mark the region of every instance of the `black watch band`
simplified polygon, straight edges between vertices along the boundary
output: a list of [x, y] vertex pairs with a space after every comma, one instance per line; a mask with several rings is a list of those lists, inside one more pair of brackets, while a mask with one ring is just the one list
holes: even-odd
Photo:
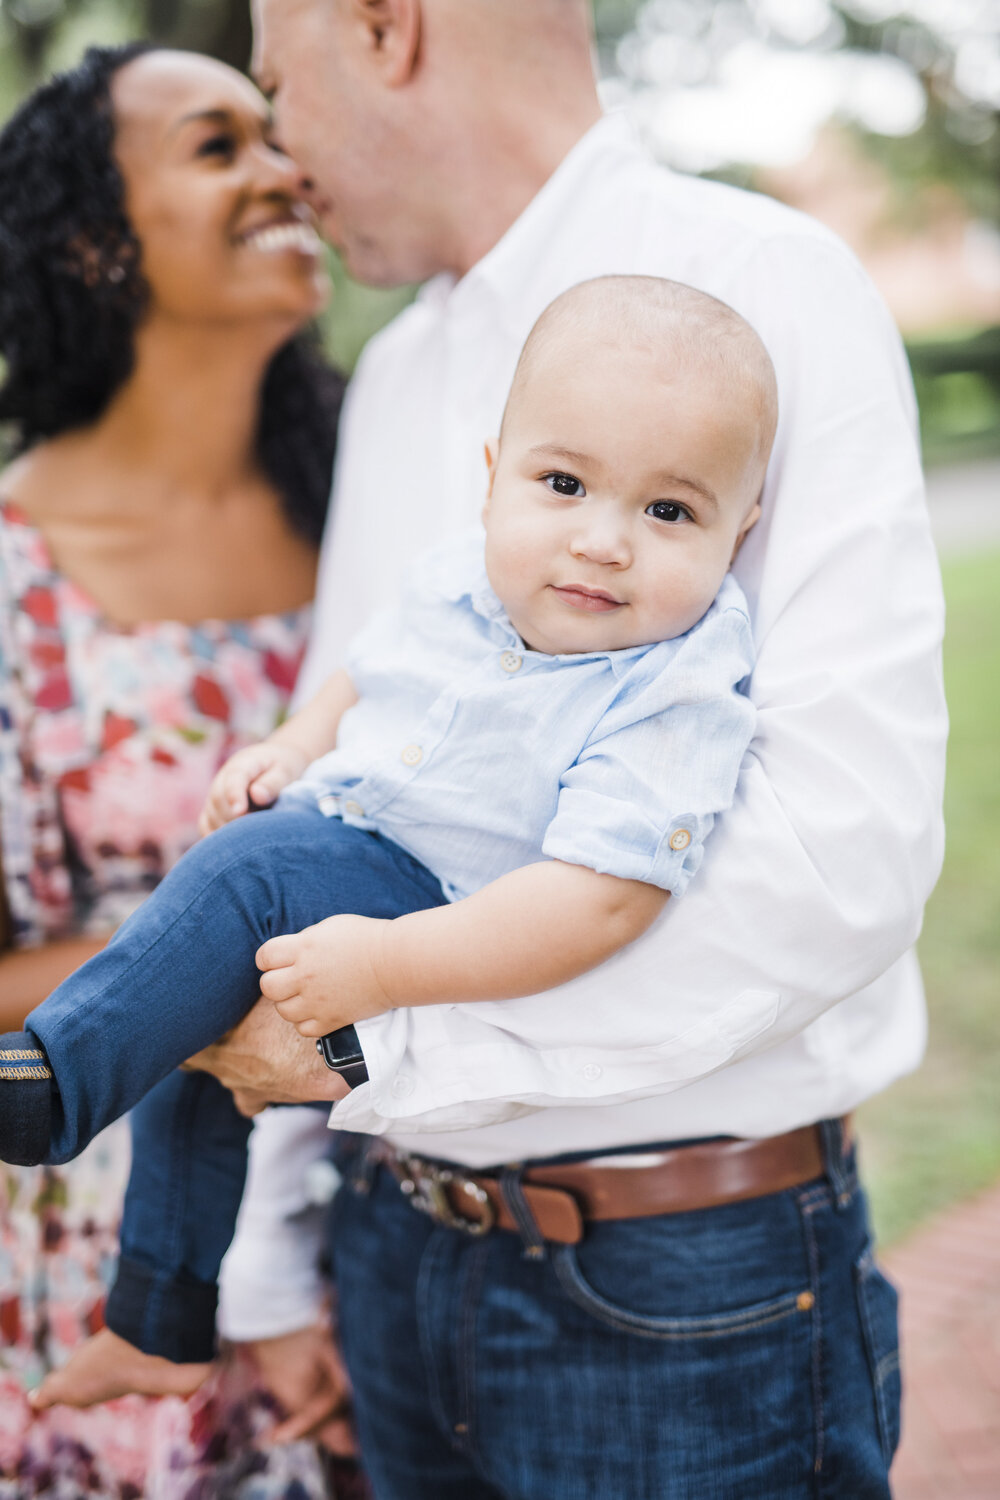
[[317, 1040], [316, 1045], [327, 1067], [341, 1075], [352, 1089], [367, 1081], [369, 1077], [365, 1058], [354, 1026], [348, 1026], [328, 1034]]

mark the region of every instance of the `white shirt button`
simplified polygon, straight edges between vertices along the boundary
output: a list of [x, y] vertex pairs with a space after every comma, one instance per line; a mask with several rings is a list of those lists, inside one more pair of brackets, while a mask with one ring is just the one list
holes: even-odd
[[324, 794], [318, 798], [318, 808], [325, 817], [331, 817], [339, 814], [339, 797], [334, 794]]
[[405, 747], [401, 753], [401, 758], [404, 764], [408, 766], [415, 766], [419, 764], [423, 757], [423, 752], [421, 746], [414, 744], [410, 744]]
[[501, 655], [500, 662], [503, 670], [509, 674], [517, 672], [522, 666], [523, 658], [518, 653], [511, 651], [506, 651]]
[[405, 1099], [413, 1093], [415, 1085], [413, 1079], [409, 1076], [400, 1074], [395, 1077], [391, 1085], [390, 1091], [393, 1097], [397, 1099]]
[[669, 845], [672, 850], [679, 852], [685, 850], [690, 846], [692, 839], [691, 833], [685, 829], [678, 829], [670, 836]]
[[583, 1067], [582, 1072], [583, 1077], [588, 1081], [595, 1081], [602, 1076], [603, 1069], [597, 1064], [591, 1063]]
[[353, 817], [365, 817], [364, 810], [356, 801], [350, 800], [345, 802], [343, 808], [344, 812]]

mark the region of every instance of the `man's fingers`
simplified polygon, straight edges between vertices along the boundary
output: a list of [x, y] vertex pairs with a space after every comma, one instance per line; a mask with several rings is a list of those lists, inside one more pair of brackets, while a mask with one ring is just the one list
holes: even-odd
[[255, 961], [258, 969], [264, 972], [269, 970], [285, 968], [295, 963], [299, 950], [298, 934], [287, 934], [270, 939], [257, 950]]
[[263, 1111], [271, 1101], [263, 1095], [252, 1090], [234, 1089], [232, 1093], [233, 1100], [238, 1112], [246, 1118], [252, 1118]]

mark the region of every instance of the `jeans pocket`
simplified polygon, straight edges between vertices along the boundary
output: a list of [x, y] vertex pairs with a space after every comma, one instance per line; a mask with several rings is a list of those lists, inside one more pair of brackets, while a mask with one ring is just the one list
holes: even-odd
[[895, 1289], [878, 1267], [870, 1242], [853, 1266], [859, 1312], [873, 1389], [879, 1437], [885, 1463], [890, 1463], [898, 1445], [900, 1433], [901, 1381], [898, 1335], [898, 1297]]
[[574, 1246], [560, 1246], [553, 1256], [554, 1270], [564, 1293], [579, 1307], [601, 1323], [618, 1331], [652, 1339], [671, 1341], [719, 1339], [754, 1331], [810, 1310], [814, 1299], [806, 1288], [719, 1313], [678, 1316], [661, 1316], [633, 1310], [609, 1299], [594, 1288], [583, 1273]]

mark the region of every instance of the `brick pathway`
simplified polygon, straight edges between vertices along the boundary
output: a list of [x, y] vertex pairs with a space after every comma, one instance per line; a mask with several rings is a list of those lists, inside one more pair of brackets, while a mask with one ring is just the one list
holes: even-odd
[[946, 1214], [885, 1255], [885, 1265], [901, 1291], [902, 1352], [904, 1384], [903, 1441], [892, 1472], [894, 1500], [1000, 1500], [1000, 1190], [999, 1186]]

